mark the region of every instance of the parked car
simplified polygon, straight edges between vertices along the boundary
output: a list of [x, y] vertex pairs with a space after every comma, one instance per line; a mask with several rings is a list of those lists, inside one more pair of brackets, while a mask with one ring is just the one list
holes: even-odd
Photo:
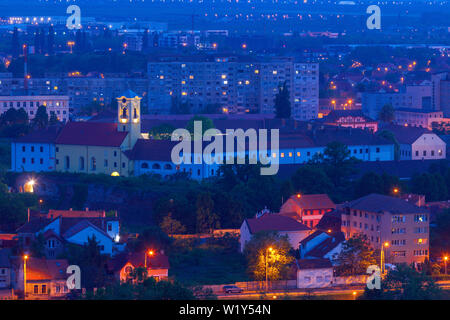
[[226, 285], [228, 286], [223, 286], [223, 292], [226, 293], [242, 293], [243, 291], [243, 289], [238, 287], [234, 285]]

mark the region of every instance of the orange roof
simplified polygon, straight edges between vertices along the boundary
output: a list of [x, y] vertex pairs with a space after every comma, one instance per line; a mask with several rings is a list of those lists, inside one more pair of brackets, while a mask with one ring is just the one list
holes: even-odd
[[67, 277], [66, 271], [68, 266], [68, 262], [64, 259], [60, 260], [52, 260], [42, 259], [30, 257], [27, 262], [26, 270], [27, 272], [27, 281], [48, 280], [66, 279]]
[[292, 218], [276, 214], [268, 214], [270, 215], [265, 215], [259, 218], [250, 219], [246, 219], [246, 221], [251, 233], [254, 234], [263, 231], [300, 231], [311, 230], [308, 227]]
[[293, 199], [297, 205], [303, 209], [333, 209], [337, 208], [333, 201], [329, 198], [327, 194], [315, 194], [303, 195], [303, 193], [299, 199], [297, 196], [298, 195], [294, 195], [289, 199]]

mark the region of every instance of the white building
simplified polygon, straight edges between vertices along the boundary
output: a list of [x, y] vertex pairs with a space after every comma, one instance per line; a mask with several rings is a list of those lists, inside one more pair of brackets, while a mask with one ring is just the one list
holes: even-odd
[[33, 119], [37, 112], [39, 106], [45, 106], [47, 110], [49, 117], [54, 113], [59, 121], [65, 122], [69, 120], [69, 96], [44, 95], [46, 96], [27, 96], [0, 96], [0, 112], [5, 113], [8, 109], [13, 108], [18, 109], [23, 108], [27, 112], [29, 119]]
[[422, 128], [391, 125], [384, 128], [393, 133], [400, 146], [400, 160], [429, 160], [446, 159], [446, 143], [437, 135], [431, 131]]
[[443, 117], [443, 111], [438, 111], [419, 109], [407, 109], [403, 108], [401, 109], [395, 110], [395, 116], [394, 123], [400, 125], [426, 128], [431, 130], [433, 122], [440, 123], [445, 122], [449, 122], [450, 119]]
[[297, 261], [297, 288], [322, 288], [331, 286], [333, 281], [333, 268], [330, 260], [326, 259], [302, 259]]
[[50, 127], [43, 130], [37, 131], [25, 136], [17, 138], [11, 142], [11, 170], [15, 172], [36, 172], [55, 171], [55, 143], [57, 135], [60, 130], [56, 127]]

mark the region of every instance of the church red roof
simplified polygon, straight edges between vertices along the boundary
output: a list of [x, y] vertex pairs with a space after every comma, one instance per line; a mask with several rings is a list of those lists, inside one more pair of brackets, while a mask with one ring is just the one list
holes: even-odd
[[117, 124], [113, 123], [69, 122], [66, 125], [56, 139], [56, 144], [77, 145], [97, 146], [118, 147], [122, 144], [127, 135], [127, 132], [121, 132], [117, 131]]

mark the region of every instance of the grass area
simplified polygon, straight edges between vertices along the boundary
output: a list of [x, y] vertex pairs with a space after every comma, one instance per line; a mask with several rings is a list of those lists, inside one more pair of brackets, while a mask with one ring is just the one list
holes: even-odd
[[177, 280], [186, 285], [227, 284], [242, 281], [248, 281], [249, 279], [246, 273], [246, 263], [245, 259], [238, 251], [237, 246], [219, 245], [209, 244], [205, 243], [201, 244], [198, 243], [190, 248], [185, 247], [170, 254], [170, 276], [172, 276]]

